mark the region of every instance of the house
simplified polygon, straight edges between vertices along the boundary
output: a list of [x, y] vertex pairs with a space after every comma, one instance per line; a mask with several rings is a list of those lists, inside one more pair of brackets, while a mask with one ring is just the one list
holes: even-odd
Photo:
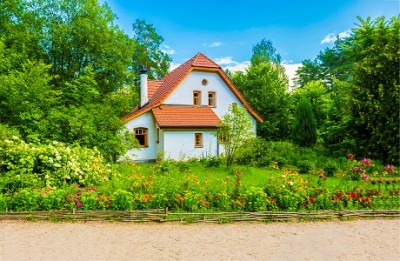
[[147, 80], [146, 68], [141, 70], [140, 79], [140, 104], [124, 117], [127, 129], [133, 132], [141, 147], [128, 151], [127, 156], [134, 160], [153, 160], [162, 154], [164, 158], [179, 159], [220, 155], [223, 150], [223, 144], [219, 143], [216, 133], [222, 117], [227, 113], [229, 105], [233, 103], [245, 107], [251, 118], [255, 134], [257, 122], [262, 122], [261, 116], [252, 108], [219, 65], [201, 53], [199, 53], [172, 71], [160, 80]]

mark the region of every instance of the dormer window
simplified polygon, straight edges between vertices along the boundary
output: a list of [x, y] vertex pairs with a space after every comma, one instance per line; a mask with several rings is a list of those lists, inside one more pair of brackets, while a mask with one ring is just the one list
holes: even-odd
[[208, 106], [211, 107], [216, 107], [216, 93], [211, 91], [212, 92], [208, 92]]
[[201, 106], [201, 91], [193, 91], [193, 106]]

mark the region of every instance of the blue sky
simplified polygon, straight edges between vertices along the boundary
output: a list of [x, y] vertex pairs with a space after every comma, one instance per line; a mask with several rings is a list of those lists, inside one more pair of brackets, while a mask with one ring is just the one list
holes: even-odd
[[175, 1], [149, 0], [136, 1], [122, 0], [102, 0], [99, 2], [107, 2], [118, 18], [116, 22], [128, 35], [132, 35], [132, 23], [137, 19], [142, 19], [155, 27], [158, 33], [164, 37], [164, 43], [162, 47], [172, 58], [174, 67], [185, 61], [199, 52], [218, 62], [222, 67], [234, 70], [246, 68], [252, 55], [252, 46], [265, 38], [271, 40], [278, 53], [282, 56], [290, 77], [303, 59], [314, 59], [320, 51], [327, 47], [331, 47], [336, 35], [346, 36], [358, 20], [355, 16], [375, 18], [381, 16], [390, 17], [400, 14], [400, 0], [263, 0], [230, 1], [206, 0], [201, 1], [179, 0]]

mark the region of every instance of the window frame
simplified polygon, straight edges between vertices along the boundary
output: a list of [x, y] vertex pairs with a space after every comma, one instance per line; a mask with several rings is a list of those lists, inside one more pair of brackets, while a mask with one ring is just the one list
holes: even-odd
[[[137, 127], [139, 128], [134, 128], [134, 136], [136, 140], [138, 140], [140, 147], [143, 148], [149, 147], [148, 142], [148, 128], [142, 127]], [[144, 136], [143, 140], [144, 142], [143, 146], [141, 143], [140, 145], [140, 141], [137, 137], [137, 135], [142, 135]], [[141, 132], [143, 133], [138, 133]]]
[[197, 148], [203, 148], [203, 133], [193, 133], [195, 134], [194, 137], [194, 147]]
[[[202, 92], [199, 90], [194, 90], [193, 93], [193, 106], [200, 107], [202, 102], [201, 100]], [[197, 97], [195, 97], [195, 94], [197, 94]], [[197, 101], [197, 105], [196, 103]]]
[[[216, 100], [216, 92], [214, 91], [209, 91], [208, 94], [208, 106], [213, 108], [217, 107]], [[210, 102], [210, 99], [212, 101], [212, 105]], [[211, 99], [210, 98], [210, 94], [212, 95]]]

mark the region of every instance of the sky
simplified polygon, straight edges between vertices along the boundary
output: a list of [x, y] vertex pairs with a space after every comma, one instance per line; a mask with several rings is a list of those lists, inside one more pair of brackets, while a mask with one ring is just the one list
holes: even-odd
[[400, 12], [400, 0], [244, 0], [204, 0], [200, 1], [182, 0], [144, 0], [140, 1], [130, 0], [100, 0], [101, 4], [106, 2], [117, 17], [115, 23], [129, 35], [133, 36], [132, 25], [136, 19], [145, 20], [147, 24], [152, 24], [164, 39], [162, 49], [173, 59], [171, 67], [175, 68], [199, 52], [201, 52], [218, 63], [222, 67], [231, 71], [244, 70], [250, 63], [252, 52], [252, 47], [263, 39], [269, 39], [281, 56], [289, 78], [293, 78], [295, 71], [304, 59], [315, 59], [320, 51], [332, 46], [337, 36], [345, 38], [358, 23], [357, 16], [366, 19], [369, 15], [372, 19], [382, 16], [388, 17], [397, 16]]

